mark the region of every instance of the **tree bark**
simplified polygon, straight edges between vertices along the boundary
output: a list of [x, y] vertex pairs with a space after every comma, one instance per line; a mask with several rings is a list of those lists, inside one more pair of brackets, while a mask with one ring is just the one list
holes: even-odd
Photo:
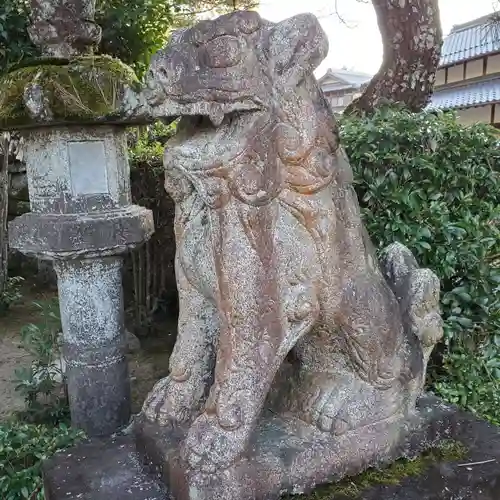
[[8, 206], [8, 199], [9, 177], [8, 169], [9, 149], [9, 141], [7, 133], [0, 136], [0, 296], [5, 292], [8, 276], [8, 241], [7, 228]]
[[352, 102], [345, 111], [345, 114], [371, 114], [377, 106], [388, 103], [402, 103], [412, 111], [417, 112], [423, 109], [429, 101], [432, 93], [435, 76], [441, 53], [442, 37], [438, 0], [372, 0], [376, 13], [383, 44], [383, 61], [379, 70], [360, 97]]

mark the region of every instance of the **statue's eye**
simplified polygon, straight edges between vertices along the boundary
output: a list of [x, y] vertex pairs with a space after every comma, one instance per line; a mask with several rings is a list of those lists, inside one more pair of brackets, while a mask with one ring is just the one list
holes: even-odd
[[225, 35], [211, 40], [202, 47], [202, 61], [208, 66], [214, 68], [222, 68], [236, 66], [241, 60], [241, 49], [239, 40], [236, 37]]
[[249, 11], [244, 13], [244, 15], [240, 15], [236, 14], [237, 18], [237, 24], [238, 30], [246, 34], [250, 34], [256, 31], [260, 28], [261, 24], [261, 17], [255, 12]]
[[201, 46], [211, 35], [213, 31], [213, 21], [206, 20], [202, 20], [193, 28], [188, 31], [191, 37], [191, 42], [196, 46]]

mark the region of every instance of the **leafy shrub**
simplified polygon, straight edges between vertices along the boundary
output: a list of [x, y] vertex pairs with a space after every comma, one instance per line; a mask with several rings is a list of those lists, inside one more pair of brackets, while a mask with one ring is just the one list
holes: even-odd
[[0, 424], [0, 497], [4, 500], [20, 500], [24, 499], [39, 500], [44, 499], [41, 475], [41, 464], [44, 459], [48, 458], [57, 451], [72, 446], [84, 438], [83, 432], [70, 428], [63, 424], [56, 427], [50, 427], [39, 425], [34, 425], [17, 422]]
[[158, 174], [163, 173], [163, 164], [162, 160], [166, 142], [176, 133], [176, 121], [167, 125], [161, 122], [154, 122], [156, 123], [134, 130], [135, 134], [129, 137], [129, 155], [132, 171], [141, 163], [147, 163], [152, 168], [158, 170]]
[[43, 304], [33, 303], [39, 308], [41, 320], [40, 324], [27, 324], [21, 331], [22, 344], [25, 349], [33, 358], [31, 365], [27, 368], [16, 369], [16, 390], [22, 394], [25, 400], [26, 407], [18, 416], [23, 420], [34, 423], [45, 423], [55, 424], [69, 420], [69, 406], [63, 367], [60, 363], [61, 355], [59, 343], [60, 321], [57, 311], [57, 302]]
[[112, 55], [133, 67], [139, 75], [143, 74], [149, 63], [150, 56], [163, 46], [167, 38], [169, 29], [173, 24], [171, 5], [163, 0], [97, 0], [96, 21], [102, 28], [102, 40], [99, 48], [101, 53]]
[[372, 117], [344, 119], [341, 128], [341, 137], [354, 170], [355, 184], [367, 228], [378, 249], [396, 240], [408, 245], [421, 264], [434, 270], [442, 281], [442, 305], [445, 328], [444, 370], [434, 374], [440, 379], [434, 386], [443, 396], [491, 418], [500, 417], [500, 398], [493, 393], [499, 389], [500, 371], [500, 270], [495, 264], [500, 253], [500, 152], [498, 140], [493, 128], [480, 124], [468, 127], [459, 124], [453, 114], [424, 112], [416, 114], [397, 108], [379, 109]]
[[0, 294], [0, 317], [5, 315], [12, 304], [14, 304], [19, 301], [22, 297], [21, 288], [21, 283], [24, 281], [22, 277], [12, 277], [7, 279], [5, 290]]
[[27, 33], [29, 13], [28, 8], [28, 2], [25, 0], [3, 0], [0, 3], [0, 73], [10, 65], [19, 63], [24, 59], [34, 57], [38, 52], [36, 48], [31, 42]]
[[491, 343], [473, 351], [458, 344], [448, 351], [444, 358], [444, 375], [433, 374], [434, 381], [433, 386], [436, 392], [453, 404], [459, 405], [487, 419], [496, 425], [500, 426], [500, 379], [498, 375], [498, 367], [500, 363], [498, 348]]

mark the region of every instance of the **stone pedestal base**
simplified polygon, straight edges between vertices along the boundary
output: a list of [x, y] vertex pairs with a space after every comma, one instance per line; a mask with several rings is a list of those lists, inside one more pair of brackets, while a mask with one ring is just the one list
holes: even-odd
[[270, 413], [265, 414], [252, 439], [247, 456], [231, 468], [210, 475], [191, 470], [180, 460], [179, 447], [185, 433], [180, 429], [170, 430], [144, 420], [136, 422], [136, 435], [139, 452], [159, 471], [163, 482], [169, 486], [175, 500], [276, 500], [284, 493], [295, 494], [308, 492], [318, 485], [339, 480], [346, 476], [354, 476], [370, 467], [378, 467], [402, 457], [414, 457], [456, 432], [455, 412], [449, 407], [436, 404], [436, 401], [425, 399], [421, 403], [417, 413], [410, 419], [395, 417], [349, 433], [340, 437], [321, 432], [316, 428], [292, 417], [286, 417]]
[[89, 443], [82, 444], [66, 452], [59, 453], [52, 459], [46, 462], [43, 467], [44, 477], [44, 491], [46, 500], [164, 500], [168, 499], [166, 489], [157, 481], [142, 470], [140, 458], [135, 449], [135, 443], [131, 437], [124, 436], [114, 439], [101, 440], [95, 439]]
[[[277, 500], [282, 495], [310, 490], [318, 483], [335, 480], [347, 474], [355, 474], [366, 468], [403, 456], [412, 457], [436, 443], [450, 439], [462, 442], [469, 450], [468, 455], [459, 462], [434, 464], [420, 476], [404, 478], [400, 484], [378, 485], [361, 493], [357, 500], [379, 500], [384, 497], [393, 500], [450, 500], [460, 498], [471, 500], [498, 500], [500, 496], [500, 434], [499, 429], [453, 408], [444, 405], [436, 398], [424, 398], [419, 406], [420, 418], [405, 426], [399, 427], [388, 422], [385, 430], [366, 429], [363, 433], [340, 440], [326, 436], [302, 424], [271, 416], [264, 418], [254, 440], [248, 459], [235, 468], [207, 476], [187, 472], [178, 458], [178, 443], [183, 434], [169, 432], [144, 423], [137, 425], [137, 438], [128, 436], [112, 441], [94, 441], [59, 454], [43, 465], [46, 500], [120, 500], [124, 499], [177, 500]], [[139, 460], [140, 455], [156, 467], [143, 469]], [[159, 475], [147, 475], [146, 470], [159, 472]], [[170, 491], [163, 489], [165, 483]]]

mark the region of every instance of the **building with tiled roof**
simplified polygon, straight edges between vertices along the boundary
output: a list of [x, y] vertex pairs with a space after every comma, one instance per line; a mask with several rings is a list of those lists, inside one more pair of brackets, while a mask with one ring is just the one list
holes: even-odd
[[436, 76], [435, 88], [429, 108], [433, 109], [456, 110], [460, 121], [466, 124], [478, 122], [490, 123], [500, 128], [500, 14], [492, 14], [463, 24], [454, 26], [444, 41], [440, 63]]
[[339, 114], [351, 103], [353, 99], [359, 96], [372, 77], [372, 76], [365, 73], [358, 72], [345, 69], [328, 69], [325, 75], [318, 80], [318, 82], [325, 96], [333, 109], [334, 113]]

